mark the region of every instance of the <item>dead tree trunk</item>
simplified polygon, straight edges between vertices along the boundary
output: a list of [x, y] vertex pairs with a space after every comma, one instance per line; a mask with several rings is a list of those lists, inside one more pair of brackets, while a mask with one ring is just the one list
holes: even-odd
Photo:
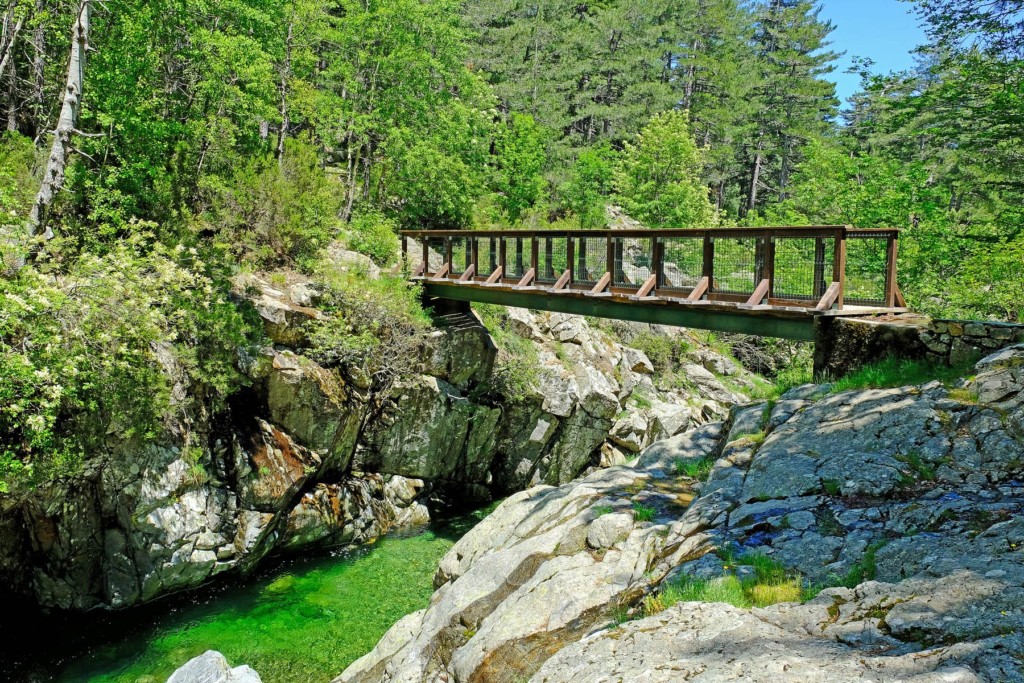
[[[45, 126], [43, 122], [45, 107], [45, 54], [46, 32], [44, 22], [38, 20], [32, 36], [33, 55], [32, 60], [32, 86], [31, 99], [32, 131], [37, 145]], [[36, 17], [41, 17], [44, 10], [44, 0], [37, 0], [35, 7]]]
[[67, 79], [62, 106], [54, 135], [54, 139], [41, 186], [29, 216], [29, 236], [34, 238], [40, 235], [47, 240], [53, 237], [52, 229], [47, 225], [47, 214], [56, 194], [63, 187], [68, 154], [71, 149], [71, 140], [75, 130], [83, 92], [85, 63], [88, 47], [92, 0], [81, 0], [72, 33]]
[[292, 65], [292, 52], [294, 16], [288, 25], [286, 43], [285, 60], [281, 69], [280, 82], [280, 110], [281, 122], [278, 134], [276, 154], [279, 166], [283, 166], [285, 150], [285, 142], [289, 133], [290, 121], [288, 106], [288, 98]]

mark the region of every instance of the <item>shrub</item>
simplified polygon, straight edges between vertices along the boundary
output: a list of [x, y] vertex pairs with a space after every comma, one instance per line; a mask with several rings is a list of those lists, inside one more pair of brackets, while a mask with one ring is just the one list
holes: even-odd
[[467, 227], [472, 223], [475, 202], [480, 192], [480, 177], [460, 159], [424, 142], [417, 142], [398, 154], [389, 176], [388, 190], [391, 196], [389, 203], [395, 210], [403, 226], [412, 227], [451, 229]]
[[687, 112], [671, 111], [654, 117], [637, 137], [635, 143], [628, 143], [620, 157], [616, 177], [618, 195], [624, 208], [634, 217], [652, 228], [700, 228], [714, 226], [717, 221], [716, 211], [709, 200], [708, 186], [701, 178], [703, 163], [702, 154], [693, 137]]
[[189, 405], [170, 402], [172, 382], [181, 380], [190, 386], [190, 399], [210, 401], [213, 409], [244, 380], [235, 366], [238, 348], [246, 343], [250, 324], [228, 298], [228, 286], [217, 270], [194, 250], [148, 243], [141, 231], [103, 256], [84, 255], [66, 276], [58, 280], [26, 266], [13, 278], [0, 280], [0, 491], [75, 472], [85, 453], [105, 451], [111, 435], [141, 446], [157, 432], [166, 415], [189, 410]]
[[474, 309], [480, 316], [499, 350], [493, 371], [484, 389], [502, 396], [510, 403], [521, 403], [533, 396], [539, 383], [539, 356], [536, 345], [530, 340], [520, 336], [510, 327], [505, 309], [500, 306], [488, 304], [474, 304]]
[[378, 265], [384, 267], [392, 265], [397, 261], [400, 248], [400, 240], [397, 234], [397, 223], [377, 212], [366, 212], [355, 216], [352, 220], [350, 226], [352, 232], [349, 241], [349, 246], [354, 250], [368, 256]]
[[368, 279], [357, 273], [335, 267], [325, 260], [316, 270], [327, 289], [322, 306], [326, 313], [311, 327], [311, 358], [324, 365], [341, 367], [366, 373], [376, 391], [385, 393], [397, 378], [415, 369], [426, 330], [431, 326], [430, 316], [421, 306], [421, 293], [418, 286], [399, 277]]
[[292, 265], [307, 266], [337, 233], [340, 227], [338, 216], [342, 207], [343, 193], [322, 169], [313, 145], [296, 140], [289, 140], [281, 163], [271, 155], [257, 156], [241, 166], [228, 181], [222, 182], [210, 177], [205, 180], [204, 189], [211, 198], [211, 209], [205, 220], [218, 231], [229, 249], [241, 260], [262, 267]]

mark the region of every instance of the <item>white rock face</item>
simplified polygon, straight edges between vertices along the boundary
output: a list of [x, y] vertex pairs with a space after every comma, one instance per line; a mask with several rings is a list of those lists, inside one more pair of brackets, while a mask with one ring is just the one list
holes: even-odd
[[[336, 679], [344, 683], [529, 681], [533, 683], [621, 682], [908, 683], [1024, 683], [1024, 364], [1024, 345], [981, 362], [974, 377], [954, 394], [940, 385], [830, 395], [804, 386], [776, 403], [734, 409], [725, 424], [701, 427], [646, 448], [634, 465], [608, 468], [561, 487], [538, 487], [512, 496], [442, 558], [435, 580], [436, 592], [428, 608], [396, 625], [378, 647]], [[819, 584], [860, 583], [854, 588], [828, 587], [807, 603], [786, 602], [747, 610], [721, 603], [680, 602], [660, 611], [654, 598], [672, 583], [754, 574], [744, 557], [755, 552], [769, 557], [794, 574]], [[707, 482], [693, 481], [674, 465], [715, 460]]]
[[248, 666], [240, 666], [232, 669], [226, 659], [221, 653], [211, 650], [191, 660], [172, 674], [166, 683], [262, 683], [259, 675]]

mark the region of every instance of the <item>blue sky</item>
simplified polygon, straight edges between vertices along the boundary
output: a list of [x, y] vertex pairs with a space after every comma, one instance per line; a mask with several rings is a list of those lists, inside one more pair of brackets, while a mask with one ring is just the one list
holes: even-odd
[[914, 65], [913, 49], [925, 41], [925, 31], [919, 26], [920, 20], [913, 14], [914, 4], [897, 0], [821, 0], [822, 9], [821, 18], [831, 20], [836, 27], [831, 36], [833, 51], [847, 53], [839, 60], [836, 71], [828, 77], [837, 83], [837, 94], [843, 103], [858, 89], [859, 80], [857, 76], [843, 73], [850, 65], [852, 56], [869, 57], [875, 61], [874, 71], [885, 73], [904, 69]]

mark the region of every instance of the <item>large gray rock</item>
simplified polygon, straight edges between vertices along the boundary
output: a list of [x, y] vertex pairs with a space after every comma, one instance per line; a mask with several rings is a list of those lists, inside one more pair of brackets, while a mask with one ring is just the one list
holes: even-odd
[[[809, 683], [823, 680], [932, 683], [1024, 683], [1024, 434], [1024, 348], [979, 364], [977, 376], [952, 393], [940, 385], [829, 395], [809, 388], [786, 398], [767, 415], [764, 404], [734, 412], [726, 424], [712, 424], [652, 445], [632, 466], [611, 467], [560, 487], [540, 487], [512, 496], [446, 554], [434, 579], [437, 591], [429, 607], [397, 625], [374, 650], [338, 678], [345, 683], [524, 680], [539, 683], [582, 681], [759, 681]], [[808, 583], [859, 586], [828, 588], [807, 603], [787, 602], [760, 609], [743, 609], [723, 604], [681, 603], [659, 613], [652, 595], [685, 576], [720, 581], [723, 574], [754, 575], [744, 558], [751, 553], [766, 555]], [[674, 473], [676, 461], [716, 458], [709, 480], [701, 483]]]
[[258, 674], [248, 666], [240, 666], [232, 669], [226, 659], [221, 653], [211, 650], [191, 660], [172, 674], [166, 683], [262, 683]]

